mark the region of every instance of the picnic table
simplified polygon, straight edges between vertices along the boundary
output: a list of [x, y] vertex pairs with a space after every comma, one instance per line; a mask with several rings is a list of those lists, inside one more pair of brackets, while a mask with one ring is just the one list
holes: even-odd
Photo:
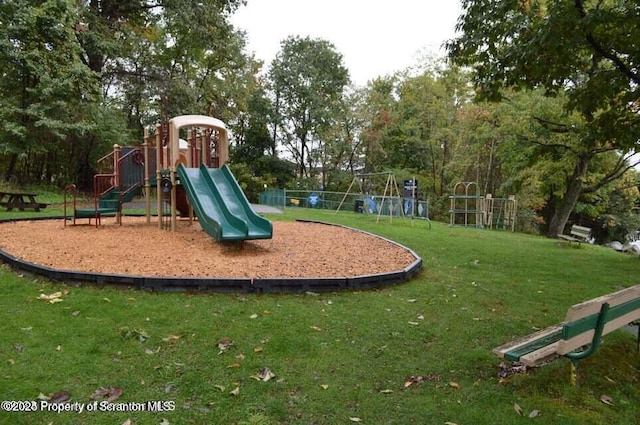
[[47, 204], [38, 202], [36, 199], [37, 194], [29, 193], [0, 192], [0, 206], [6, 207], [7, 211], [11, 211], [15, 208], [18, 208], [21, 212], [28, 208], [33, 209], [37, 212], [39, 212], [41, 208], [46, 208]]

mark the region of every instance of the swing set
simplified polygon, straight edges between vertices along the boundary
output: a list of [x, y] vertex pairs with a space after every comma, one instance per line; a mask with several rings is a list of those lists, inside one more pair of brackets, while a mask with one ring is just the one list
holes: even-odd
[[[354, 196], [354, 212], [370, 214], [377, 213], [376, 222], [379, 222], [381, 216], [389, 214], [389, 221], [393, 221], [393, 216], [407, 217], [425, 219], [431, 229], [431, 223], [428, 216], [428, 202], [419, 202], [417, 198], [417, 179], [404, 180], [403, 193], [399, 190], [397, 181], [393, 172], [366, 173], [356, 174], [336, 210], [336, 214], [350, 195]], [[382, 177], [385, 181], [384, 190], [381, 197], [377, 194], [375, 184], [376, 178], [380, 182]], [[356, 186], [360, 190], [356, 193]]]
[[[355, 195], [354, 186], [358, 185], [360, 199], [354, 199], [354, 211], [359, 212], [363, 212], [371, 214], [377, 212], [377, 217], [376, 222], [378, 222], [384, 211], [388, 211], [390, 221], [392, 221], [394, 210], [398, 209], [401, 215], [404, 219], [404, 212], [401, 206], [401, 197], [395, 177], [394, 172], [379, 172], [377, 173], [368, 173], [356, 174], [336, 210], [336, 214], [340, 210], [349, 195]], [[380, 203], [375, 202], [376, 195], [371, 194], [373, 187], [372, 179], [378, 177], [386, 177], [384, 191]]]

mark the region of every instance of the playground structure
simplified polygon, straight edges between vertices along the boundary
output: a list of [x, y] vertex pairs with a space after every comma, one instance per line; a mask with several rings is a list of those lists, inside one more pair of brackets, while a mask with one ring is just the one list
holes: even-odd
[[[370, 214], [377, 214], [376, 223], [382, 215], [389, 215], [390, 222], [394, 216], [426, 219], [431, 226], [428, 211], [428, 202], [418, 201], [417, 190], [417, 180], [413, 178], [404, 181], [402, 194], [400, 193], [394, 172], [380, 172], [376, 173], [368, 173], [356, 174], [335, 211], [339, 212], [349, 195], [357, 195], [354, 199], [354, 212]], [[377, 177], [385, 177], [385, 184], [382, 196], [373, 194], [374, 190], [372, 182]], [[357, 183], [359, 191], [353, 190]]]
[[[151, 199], [152, 187], [156, 190], [156, 208], [159, 227], [166, 227], [175, 232], [178, 214], [194, 219], [194, 215], [205, 232], [218, 241], [231, 240], [268, 239], [272, 237], [272, 224], [254, 211], [228, 167], [228, 136], [225, 124], [216, 118], [199, 115], [185, 115], [172, 118], [166, 125], [157, 124], [155, 133], [150, 135], [146, 128], [143, 145], [135, 147], [122, 147], [115, 145], [112, 152], [98, 160], [98, 172], [94, 177], [94, 208], [76, 208], [76, 188], [73, 184], [65, 188], [64, 217], [66, 226], [68, 205], [67, 194], [72, 193], [73, 223], [82, 218], [94, 219], [97, 227], [104, 216], [116, 216], [116, 222], [121, 223], [123, 203], [131, 201], [136, 195], [143, 194], [145, 201], [145, 216], [149, 225], [152, 217]], [[182, 132], [187, 139], [179, 139]]]
[[[76, 186], [68, 185], [64, 192], [64, 225], [70, 220], [87, 219], [98, 227], [103, 216], [115, 216], [120, 226], [106, 226], [97, 233], [89, 226], [71, 226], [62, 233], [59, 225], [39, 221], [35, 232], [12, 224], [0, 230], [17, 232], [3, 238], [32, 247], [35, 256], [44, 251], [36, 241], [48, 240], [47, 248], [58, 254], [44, 253], [45, 257], [22, 259], [0, 250], [0, 260], [14, 268], [43, 276], [54, 281], [121, 285], [156, 291], [200, 291], [264, 293], [350, 290], [381, 287], [408, 281], [422, 266], [422, 259], [409, 249], [383, 238], [338, 225], [299, 220], [294, 223], [278, 223], [278, 234], [273, 238], [272, 223], [255, 213], [228, 167], [228, 143], [226, 129], [221, 121], [205, 116], [181, 116], [157, 127], [154, 135], [145, 131], [143, 145], [131, 147], [114, 146], [113, 152], [98, 160], [98, 172], [94, 177], [94, 204], [92, 208], [76, 208]], [[122, 223], [123, 204], [132, 200], [135, 195], [143, 195], [145, 214], [141, 217], [133, 217]], [[248, 239], [264, 239], [239, 249], [230, 249], [224, 244], [210, 243], [206, 234], [219, 241], [244, 241]], [[204, 232], [189, 224], [195, 215]], [[156, 215], [151, 207], [154, 189], [156, 194]], [[186, 212], [190, 219], [177, 222], [178, 212], [184, 216]], [[157, 217], [158, 228], [149, 228], [153, 216]], [[13, 234], [24, 234], [33, 239], [17, 238]], [[336, 249], [335, 240], [346, 241], [338, 245], [343, 249]], [[52, 267], [50, 257], [60, 262]], [[180, 206], [182, 194], [187, 207]], [[31, 221], [25, 218], [25, 226], [32, 226]], [[83, 247], [92, 252], [88, 257]], [[73, 203], [66, 198], [73, 194]], [[25, 249], [15, 247], [25, 255]], [[359, 259], [354, 265], [353, 255]]]
[[[404, 211], [400, 203], [400, 195], [395, 177], [392, 172], [380, 172], [378, 173], [370, 173], [356, 174], [336, 210], [337, 213], [341, 208], [347, 198], [352, 192], [354, 185], [358, 182], [360, 199], [354, 200], [354, 211], [360, 212], [377, 213], [377, 220], [378, 222], [385, 208], [391, 222], [394, 214], [394, 210], [400, 210], [400, 215], [404, 216]], [[369, 179], [376, 176], [386, 176], [384, 191], [379, 203], [370, 194]]]
[[477, 183], [473, 182], [459, 182], [454, 185], [453, 193], [450, 197], [450, 227], [458, 226], [482, 228], [494, 228], [515, 231], [517, 205], [517, 201], [514, 195], [511, 195], [506, 198], [495, 198], [490, 194], [480, 195]]

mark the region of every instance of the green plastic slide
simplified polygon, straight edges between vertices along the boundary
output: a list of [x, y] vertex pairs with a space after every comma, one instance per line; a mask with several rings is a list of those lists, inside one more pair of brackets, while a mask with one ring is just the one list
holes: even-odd
[[201, 226], [210, 236], [219, 241], [230, 240], [268, 239], [272, 237], [272, 223], [255, 213], [234, 177], [229, 168], [225, 165], [219, 169], [210, 169], [203, 165], [198, 168], [187, 168], [181, 163], [178, 167], [178, 175]]

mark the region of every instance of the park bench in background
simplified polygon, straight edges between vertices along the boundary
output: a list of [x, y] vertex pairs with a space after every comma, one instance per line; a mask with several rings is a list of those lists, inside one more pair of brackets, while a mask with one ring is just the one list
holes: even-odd
[[591, 229], [587, 227], [576, 225], [572, 225], [569, 235], [561, 234], [556, 235], [562, 239], [569, 241], [569, 245], [572, 242], [577, 242], [579, 247], [581, 242], [587, 242], [591, 235]]
[[[605, 295], [573, 306], [568, 309], [565, 321], [494, 349], [494, 353], [502, 358], [532, 367], [555, 359], [561, 356], [571, 359], [571, 382], [575, 385], [578, 361], [595, 353], [601, 342], [602, 336], [640, 319], [640, 284], [611, 294]], [[640, 349], [640, 329], [638, 335], [638, 349]]]

